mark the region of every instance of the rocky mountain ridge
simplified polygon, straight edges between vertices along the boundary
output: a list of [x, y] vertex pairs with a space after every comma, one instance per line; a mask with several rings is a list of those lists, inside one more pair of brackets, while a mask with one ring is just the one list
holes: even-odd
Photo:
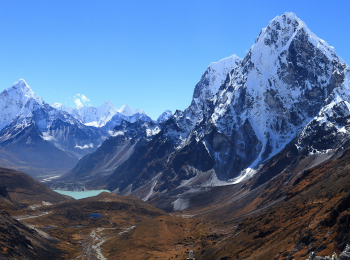
[[51, 104], [53, 105], [51, 106], [61, 111], [65, 111], [71, 115], [82, 123], [87, 126], [91, 126], [98, 127], [107, 131], [113, 130], [114, 126], [118, 124], [123, 120], [134, 122], [140, 119], [144, 121], [153, 121], [142, 109], [135, 109], [131, 107], [126, 104], [119, 109], [115, 108], [109, 100], [97, 107], [87, 106], [67, 107], [62, 104], [58, 103]]
[[[185, 111], [177, 111], [165, 124], [163, 128], [151, 141], [136, 149], [132, 156], [113, 173], [107, 181], [107, 188], [133, 194], [139, 197], [145, 196], [149, 198], [156, 194], [186, 186], [190, 189], [197, 187], [223, 185], [238, 183], [255, 175], [258, 169], [271, 158], [278, 153], [300, 133], [306, 133], [299, 136], [301, 144], [305, 139], [308, 127], [312, 124], [324, 122], [330, 125], [333, 119], [327, 119], [327, 115], [332, 118], [332, 108], [345, 115], [348, 113], [349, 87], [349, 68], [327, 43], [313, 34], [301, 20], [292, 13], [286, 13], [272, 20], [266, 28], [262, 29], [254, 44], [243, 60], [233, 56], [229, 57], [229, 66], [222, 61], [218, 62], [229, 73], [215, 73], [212, 64], [208, 68], [195, 88], [192, 103]], [[337, 126], [339, 133], [345, 129]], [[330, 148], [325, 145], [324, 151]]]

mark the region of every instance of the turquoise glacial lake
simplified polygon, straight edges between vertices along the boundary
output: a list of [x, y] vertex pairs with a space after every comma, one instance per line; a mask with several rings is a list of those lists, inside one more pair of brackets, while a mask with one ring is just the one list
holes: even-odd
[[100, 190], [82, 191], [69, 191], [57, 190], [53, 190], [56, 192], [61, 194], [70, 196], [74, 198], [75, 199], [82, 199], [84, 198], [96, 196], [103, 192], [107, 192], [110, 193], [110, 191], [106, 190]]

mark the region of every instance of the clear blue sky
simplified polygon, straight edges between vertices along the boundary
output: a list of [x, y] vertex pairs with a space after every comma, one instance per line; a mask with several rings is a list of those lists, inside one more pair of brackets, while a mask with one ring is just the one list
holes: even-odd
[[0, 91], [10, 86], [20, 78], [24, 78], [34, 91], [48, 103], [60, 102], [68, 106], [74, 106], [74, 96], [79, 93], [85, 95], [93, 106], [97, 106], [109, 99], [118, 108], [126, 103], [135, 108], [142, 108], [154, 119], [165, 110], [185, 109], [191, 102], [194, 87], [210, 62], [219, 60], [233, 54], [243, 57], [253, 44], [261, 29], [276, 16], [288, 11], [294, 12], [319, 37], [327, 41], [346, 62], [350, 63], [350, 21], [349, 17], [350, 1], [271, 1], [177, 0], [172, 1], [160, 0], [125, 1], [53, 0], [1, 0], [0, 8]]

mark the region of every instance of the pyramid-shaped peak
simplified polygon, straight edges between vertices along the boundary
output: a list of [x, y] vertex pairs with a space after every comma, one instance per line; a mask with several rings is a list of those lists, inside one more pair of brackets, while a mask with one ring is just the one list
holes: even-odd
[[106, 100], [108, 101], [105, 101], [102, 105], [98, 107], [98, 109], [104, 111], [104, 112], [108, 112], [114, 114], [118, 112], [117, 107], [116, 109], [110, 100]]
[[24, 84], [26, 84], [25, 80], [22, 78], [21, 79], [20, 78], [18, 82]]
[[307, 28], [306, 24], [301, 20], [293, 13], [287, 12], [280, 16], [277, 16], [272, 20], [269, 23], [267, 27], [262, 29], [257, 39], [256, 38], [256, 43], [263, 43], [266, 45], [285, 45], [297, 32], [303, 28], [307, 34], [313, 34]]
[[337, 60], [342, 63], [344, 62], [336, 53], [333, 47], [328, 45], [325, 41], [319, 38], [313, 33], [311, 31], [302, 20], [297, 17], [294, 13], [287, 12], [280, 16], [276, 16], [274, 19], [270, 21], [267, 27], [262, 29], [250, 51], [249, 56], [251, 55], [253, 64], [260, 64], [264, 63], [263, 67], [268, 70], [271, 66], [275, 66], [274, 62], [281, 53], [289, 48], [293, 42], [300, 42], [296, 45], [302, 44], [311, 48], [319, 49], [321, 53], [325, 54], [329, 60]]
[[19, 78], [19, 81], [14, 83], [11, 88], [13, 88], [25, 90], [31, 90], [31, 89], [28, 85], [25, 80], [21, 78], [20, 80]]
[[131, 116], [137, 113], [145, 114], [145, 112], [143, 110], [139, 109], [135, 109], [133, 108], [127, 104], [123, 105], [118, 111], [120, 113], [126, 116]]
[[101, 106], [102, 107], [114, 107], [114, 106], [110, 100], [108, 100], [104, 102]]
[[306, 24], [293, 13], [291, 12], [287, 12], [280, 16], [277, 16], [272, 20], [269, 23], [266, 29], [267, 32], [272, 31], [279, 31], [284, 33], [282, 34], [286, 34], [291, 35], [297, 31], [295, 30], [300, 30], [301, 28], [305, 28], [305, 30], [308, 30]]
[[108, 100], [104, 102], [104, 104], [108, 104], [109, 105], [113, 103], [109, 100]]
[[127, 111], [134, 110], [132, 107], [127, 104], [123, 105], [119, 110], [120, 111]]
[[171, 111], [172, 110], [167, 110], [165, 111], [158, 117], [157, 122], [159, 123], [167, 120], [173, 115]]
[[24, 79], [19, 79], [19, 81], [15, 82], [12, 86], [4, 90], [4, 92], [8, 93], [10, 95], [14, 98], [16, 99], [20, 99], [24, 96], [26, 100], [30, 98], [32, 98], [41, 103], [43, 102], [41, 98], [35, 94], [29, 86]]

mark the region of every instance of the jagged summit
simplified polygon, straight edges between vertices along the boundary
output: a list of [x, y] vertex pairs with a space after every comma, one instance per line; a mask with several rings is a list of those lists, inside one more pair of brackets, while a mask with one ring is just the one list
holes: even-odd
[[212, 62], [210, 64], [200, 80], [195, 87], [193, 95], [193, 101], [198, 104], [204, 100], [209, 98], [215, 94], [226, 78], [227, 74], [240, 63], [241, 63], [242, 59], [235, 54], [223, 59], [222, 59], [217, 62]]
[[110, 100], [108, 100], [104, 102], [101, 106], [114, 107], [114, 106]]
[[268, 26], [262, 29], [254, 44], [251, 49], [252, 61], [255, 64], [263, 64], [266, 71], [275, 66], [276, 59], [282, 52], [287, 51], [294, 40], [300, 40], [303, 42], [309, 42], [326, 55], [328, 59], [332, 60], [335, 59], [343, 64], [344, 62], [341, 58], [337, 56], [333, 47], [328, 45], [325, 41], [319, 38], [309, 30], [305, 23], [294, 14], [295, 13], [287, 12], [280, 16], [277, 16], [269, 22]]
[[18, 86], [23, 87], [30, 88], [27, 84], [25, 80], [22, 78], [17, 81], [19, 82], [15, 82], [12, 87], [16, 86], [17, 87]]
[[172, 116], [172, 112], [169, 110], [164, 111], [158, 118], [157, 121], [159, 123], [163, 122], [167, 120]]
[[19, 79], [19, 81], [14, 83], [12, 86], [4, 90], [3, 93], [7, 93], [6, 92], [10, 95], [15, 99], [21, 98], [24, 97], [29, 98], [33, 98], [38, 101], [42, 102], [42, 99], [34, 93], [24, 79]]
[[134, 122], [139, 119], [147, 121], [153, 121], [142, 109], [135, 109], [126, 104], [119, 109], [115, 108], [115, 107], [109, 99], [101, 105], [97, 107], [89, 106], [67, 107], [60, 103], [55, 103], [51, 105], [53, 107], [59, 110], [65, 111], [84, 124], [88, 126], [101, 127], [108, 131], [113, 129], [115, 125], [119, 124], [122, 119], [132, 122]]
[[135, 109], [130, 106], [127, 104], [123, 105], [118, 111], [120, 113], [125, 116], [131, 116], [138, 113], [147, 115], [146, 114], [142, 109]]
[[220, 60], [216, 62], [211, 62], [208, 67], [209, 68], [216, 70], [217, 70], [228, 67], [231, 63], [238, 61], [240, 62], [243, 59], [234, 54], [232, 55], [227, 57]]

